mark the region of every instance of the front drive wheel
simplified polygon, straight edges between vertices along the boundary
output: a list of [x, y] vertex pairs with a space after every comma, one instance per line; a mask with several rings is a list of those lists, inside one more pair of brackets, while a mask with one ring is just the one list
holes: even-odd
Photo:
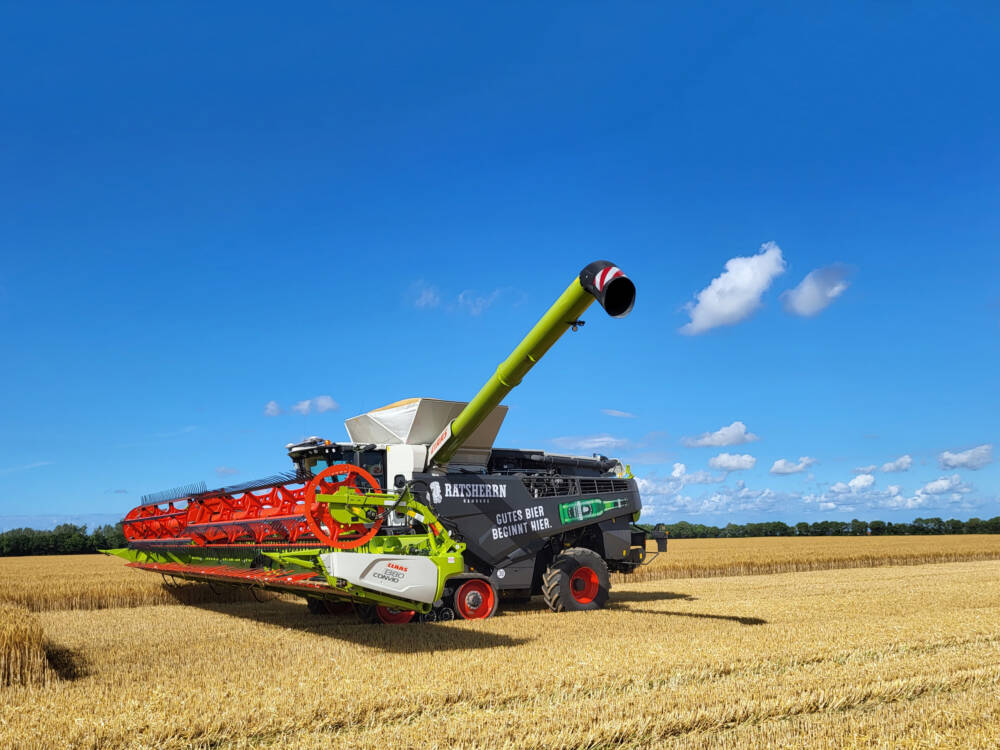
[[454, 608], [459, 617], [468, 620], [483, 619], [493, 616], [496, 612], [499, 599], [496, 591], [489, 581], [482, 579], [469, 579], [462, 582], [458, 587], [454, 595]]
[[542, 591], [545, 602], [554, 611], [584, 611], [602, 608], [608, 600], [610, 589], [610, 579], [606, 562], [594, 551], [584, 548], [571, 548], [559, 554], [553, 561], [543, 576]]

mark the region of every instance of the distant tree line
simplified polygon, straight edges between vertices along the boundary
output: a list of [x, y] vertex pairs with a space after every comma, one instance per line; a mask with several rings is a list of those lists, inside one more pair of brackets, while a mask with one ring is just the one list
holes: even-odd
[[673, 538], [730, 538], [792, 536], [861, 536], [951, 534], [1000, 534], [1000, 516], [987, 520], [971, 518], [965, 522], [957, 519], [917, 518], [911, 523], [895, 523], [878, 520], [866, 521], [855, 519], [849, 522], [839, 521], [800, 522], [791, 526], [780, 521], [740, 524], [730, 523], [723, 527], [694, 524], [683, 521], [672, 524], [658, 523], [653, 528], [658, 531], [665, 531]]
[[127, 544], [120, 523], [114, 526], [108, 525], [101, 526], [88, 533], [87, 527], [70, 524], [61, 524], [50, 530], [38, 530], [26, 528], [13, 529], [0, 534], [0, 556], [10, 556], [95, 553], [99, 550], [123, 547]]

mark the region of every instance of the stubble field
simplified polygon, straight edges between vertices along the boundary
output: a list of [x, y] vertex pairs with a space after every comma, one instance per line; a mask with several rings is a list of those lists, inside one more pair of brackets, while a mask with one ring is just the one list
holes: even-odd
[[[1000, 741], [1000, 561], [998, 537], [926, 537], [932, 548], [994, 559], [703, 578], [711, 566], [738, 565], [741, 557], [796, 559], [787, 542], [819, 543], [809, 555], [850, 558], [844, 542], [855, 543], [854, 556], [900, 555], [895, 539], [679, 541], [645, 573], [675, 576], [614, 585], [610, 608], [594, 613], [551, 613], [539, 603], [519, 605], [488, 621], [389, 627], [357, 624], [350, 619], [308, 616], [302, 603], [288, 600], [70, 609], [19, 602], [20, 610], [0, 597], [0, 626], [23, 619], [33, 647], [29, 680], [0, 686], [0, 747], [170, 748], [175, 747], [297, 748], [474, 747], [997, 747]], [[77, 570], [93, 564], [124, 587], [156, 576], [126, 569], [118, 560], [61, 558]], [[31, 576], [23, 560], [0, 560], [0, 592], [11, 590], [11, 575]], [[694, 561], [684, 572], [667, 571], [689, 553]], [[46, 664], [38, 663], [40, 638]]]

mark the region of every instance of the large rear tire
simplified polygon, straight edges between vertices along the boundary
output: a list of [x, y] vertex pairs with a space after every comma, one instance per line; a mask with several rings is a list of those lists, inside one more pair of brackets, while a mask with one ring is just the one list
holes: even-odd
[[610, 591], [610, 579], [607, 564], [596, 552], [585, 548], [571, 548], [559, 554], [553, 561], [543, 576], [542, 593], [546, 603], [554, 612], [569, 611], [588, 611], [602, 608], [607, 602]]

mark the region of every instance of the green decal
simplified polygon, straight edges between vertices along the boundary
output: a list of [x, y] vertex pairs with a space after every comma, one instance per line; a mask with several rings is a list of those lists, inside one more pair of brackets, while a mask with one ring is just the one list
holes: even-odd
[[621, 498], [607, 501], [596, 498], [592, 499], [572, 501], [560, 504], [559, 509], [560, 519], [563, 524], [573, 523], [592, 520], [601, 516], [606, 512], [626, 506], [626, 500]]

